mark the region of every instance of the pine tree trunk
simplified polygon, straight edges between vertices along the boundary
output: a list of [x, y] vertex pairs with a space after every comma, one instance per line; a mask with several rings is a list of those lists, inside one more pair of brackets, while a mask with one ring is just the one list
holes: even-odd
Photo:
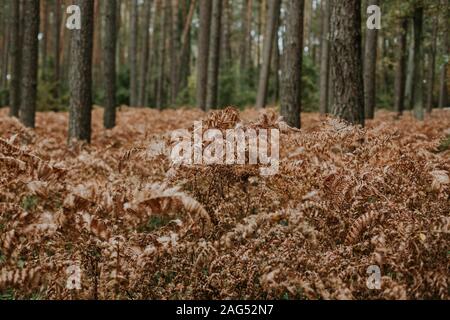
[[129, 53], [130, 75], [130, 106], [136, 107], [138, 103], [138, 69], [137, 63], [138, 47], [138, 0], [132, 0], [131, 4], [130, 27], [130, 42]]
[[328, 107], [329, 101], [328, 97], [329, 77], [329, 65], [330, 59], [329, 54], [329, 50], [330, 42], [329, 44], [330, 34], [330, 0], [323, 0], [322, 7], [322, 39], [320, 77], [320, 113], [324, 114], [328, 113]]
[[203, 110], [206, 110], [206, 106], [208, 74], [208, 66], [209, 44], [210, 36], [211, 14], [212, 4], [211, 0], [200, 0], [200, 25], [198, 45], [197, 70], [197, 92], [196, 96], [197, 106]]
[[331, 27], [333, 31], [331, 39], [331, 76], [333, 80], [334, 102], [332, 113], [336, 116], [353, 124], [360, 124], [364, 126], [365, 120], [362, 58], [361, 35], [361, 4], [360, 0], [333, 0], [331, 12]]
[[159, 34], [159, 59], [157, 77], [158, 77], [157, 81], [156, 104], [157, 108], [161, 110], [165, 103], [165, 83], [166, 49], [166, 44], [168, 12], [168, 3], [163, 0], [161, 2], [161, 9], [162, 15], [160, 19]]
[[406, 80], [405, 97], [405, 104], [408, 110], [412, 110], [414, 102], [414, 94], [415, 94], [413, 89], [415, 80], [414, 75], [415, 77], [415, 46], [414, 27], [415, 26], [411, 25], [410, 30], [411, 38], [409, 47], [408, 60]]
[[232, 9], [232, 5], [230, 4], [230, 0], [223, 0], [223, 7], [222, 12], [223, 10], [222, 29], [222, 52], [223, 52], [221, 61], [224, 66], [230, 66], [232, 61], [231, 36], [231, 31], [232, 15], [231, 17]]
[[[378, 29], [369, 30], [369, 28], [366, 32], [365, 48], [364, 71], [364, 87], [365, 101], [366, 119], [374, 119], [375, 114], [376, 100], [376, 74], [377, 52], [377, 45]], [[379, 5], [379, 0], [369, 0], [368, 5]]]
[[263, 60], [260, 73], [256, 105], [256, 107], [260, 109], [266, 106], [268, 86], [270, 69], [272, 53], [273, 49], [273, 38], [276, 31], [276, 27], [278, 23], [280, 11], [281, 0], [269, 0], [269, 5], [268, 20], [267, 24], [264, 38], [263, 55]]
[[414, 59], [414, 79], [415, 79], [413, 88], [414, 96], [414, 114], [417, 120], [424, 120], [424, 110], [423, 87], [423, 66], [422, 62], [423, 58], [422, 47], [423, 16], [423, 7], [419, 7], [415, 9], [414, 16], [414, 50], [415, 54]]
[[[5, 1], [3, 11], [4, 9], [4, 16], [2, 20], [4, 26], [3, 31], [4, 34], [3, 39], [3, 46], [0, 50], [1, 58], [0, 65], [1, 63], [0, 70], [1, 70], [0, 75], [0, 93], [4, 90], [6, 91], [7, 83], [7, 78], [9, 66], [10, 37], [11, 35], [10, 29], [11, 25], [10, 20], [10, 3]], [[0, 94], [0, 106], [0, 107], [8, 104], [6, 93], [4, 96]]]
[[219, 78], [220, 56], [221, 25], [222, 9], [222, 0], [212, 0], [212, 17], [210, 37], [210, 48], [209, 52], [208, 73], [208, 78], [207, 99], [206, 104], [207, 110], [214, 109], [218, 108], [218, 100]]
[[48, 6], [48, 1], [42, 1], [41, 4], [41, 10], [42, 10], [40, 19], [42, 28], [42, 37], [40, 41], [41, 43], [41, 70], [42, 79], [46, 80], [47, 66], [47, 59], [48, 37], [48, 25], [49, 21]]
[[144, 39], [142, 55], [141, 61], [142, 65], [141, 70], [139, 88], [139, 93], [138, 106], [144, 107], [148, 102], [145, 100], [148, 82], [149, 65], [151, 64], [150, 57], [150, 34], [151, 16], [152, 0], [146, 0], [144, 3], [144, 11], [145, 9], [144, 16]]
[[248, 70], [251, 58], [251, 32], [252, 14], [253, 0], [246, 0], [243, 2], [242, 13], [242, 18], [244, 22], [243, 25], [244, 26], [242, 35], [241, 50], [241, 56], [240, 67], [242, 72], [248, 72]]
[[281, 114], [289, 126], [300, 128], [301, 124], [301, 84], [302, 66], [303, 44], [303, 30], [304, 4], [304, 0], [287, 0], [286, 5], [286, 26], [285, 45], [282, 61], [281, 90]]
[[432, 41], [429, 54], [428, 80], [427, 82], [428, 86], [427, 97], [426, 108], [428, 113], [432, 113], [434, 98], [434, 91], [435, 69], [436, 54], [437, 46], [438, 22], [439, 22], [438, 18], [434, 16], [433, 21], [433, 28], [432, 37], [431, 41]]
[[79, 6], [82, 13], [81, 30], [71, 30], [71, 59], [69, 77], [70, 103], [69, 116], [69, 131], [68, 140], [70, 145], [75, 141], [85, 141], [90, 143], [91, 139], [91, 121], [92, 99], [92, 67], [93, 45], [94, 21], [94, 2], [91, 0], [74, 0], [74, 4]]
[[403, 114], [405, 103], [405, 87], [406, 73], [405, 73], [407, 53], [407, 44], [408, 22], [408, 18], [402, 18], [400, 25], [400, 29], [398, 37], [398, 46], [397, 63], [395, 75], [395, 109], [399, 117]]
[[117, 4], [116, 0], [109, 0], [105, 2], [104, 13], [104, 25], [105, 31], [104, 36], [103, 47], [104, 67], [103, 65], [105, 92], [104, 128], [111, 129], [116, 125], [116, 55], [117, 31]]
[[179, 0], [172, 0], [171, 9], [171, 24], [170, 47], [170, 103], [172, 106], [176, 104], [176, 100], [178, 95], [179, 74], [178, 63], [178, 52], [180, 51], [179, 44], [179, 7]]
[[27, 19], [24, 19], [23, 42], [22, 49], [22, 68], [21, 75], [22, 79], [21, 86], [21, 96], [20, 119], [23, 124], [27, 127], [34, 128], [35, 124], [36, 103], [37, 93], [38, 52], [39, 14], [39, 9], [40, 5], [39, 0], [29, 0], [24, 2], [24, 15]]
[[61, 0], [55, 0], [55, 5], [54, 12], [55, 16], [54, 27], [54, 72], [53, 79], [55, 87], [53, 94], [55, 99], [59, 99], [60, 91], [60, 72], [61, 74], [60, 67], [60, 47], [61, 13]]
[[11, 0], [11, 48], [10, 46], [11, 52], [10, 51], [11, 59], [11, 72], [10, 95], [10, 116], [18, 118], [19, 117], [20, 101], [20, 91], [21, 69], [21, 54], [22, 52], [21, 48], [20, 33], [20, 1], [15, 0]]
[[441, 7], [443, 8], [444, 16], [443, 14], [444, 22], [444, 27], [442, 45], [443, 43], [443, 54], [447, 57], [447, 61], [442, 66], [440, 73], [440, 80], [439, 101], [439, 107], [443, 108], [448, 106], [448, 80], [447, 73], [449, 62], [448, 58], [450, 53], [449, 23], [448, 25], [449, 17], [449, 0], [441, 0]]

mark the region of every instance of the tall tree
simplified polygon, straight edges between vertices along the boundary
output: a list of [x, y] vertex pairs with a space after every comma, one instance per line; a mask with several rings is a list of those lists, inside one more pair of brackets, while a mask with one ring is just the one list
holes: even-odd
[[422, 6], [418, 6], [414, 12], [413, 24], [414, 32], [414, 53], [415, 51], [414, 60], [414, 79], [415, 79], [413, 88], [414, 96], [414, 111], [415, 117], [419, 120], [424, 120], [424, 110], [423, 87], [423, 66], [422, 61], [423, 57], [422, 48], [423, 17], [423, 12], [424, 10]]
[[441, 0], [441, 6], [443, 9], [443, 17], [444, 25], [442, 45], [443, 53], [446, 58], [446, 62], [442, 65], [440, 73], [440, 78], [439, 101], [439, 107], [442, 108], [447, 107], [448, 103], [448, 82], [447, 73], [449, 62], [450, 47], [449, 22], [448, 24], [449, 18], [449, 0]]
[[334, 102], [332, 113], [337, 116], [351, 123], [364, 125], [365, 121], [362, 57], [361, 34], [361, 4], [360, 0], [333, 0], [331, 8], [331, 27], [333, 31], [331, 38], [331, 74], [333, 80]]
[[60, 86], [60, 50], [61, 50], [60, 46], [61, 40], [60, 42], [61, 18], [61, 0], [55, 0], [54, 15], [55, 19], [54, 24], [54, 71], [53, 80], [55, 84], [54, 94], [54, 98], [57, 99], [59, 98]]
[[[365, 46], [364, 71], [364, 84], [365, 104], [366, 118], [373, 119], [375, 114], [376, 98], [376, 74], [377, 52], [377, 41], [378, 31], [375, 27], [375, 29], [368, 29], [366, 32]], [[369, 6], [374, 5], [379, 6], [379, 0], [369, 0], [368, 3]]]
[[208, 70], [208, 66], [209, 46], [210, 36], [211, 14], [212, 4], [211, 0], [200, 0], [200, 25], [198, 45], [197, 70], [197, 81], [196, 96], [197, 106], [203, 110], [206, 110], [207, 86]]
[[240, 67], [243, 72], [248, 72], [249, 64], [251, 60], [251, 35], [252, 27], [253, 5], [253, 0], [244, 0], [242, 7], [242, 17], [243, 25], [241, 46], [241, 50], [240, 57], [241, 55]]
[[148, 83], [147, 83], [150, 61], [149, 62], [150, 56], [150, 32], [151, 18], [152, 0], [146, 0], [144, 3], [144, 40], [141, 61], [142, 65], [140, 77], [139, 90], [139, 94], [138, 105], [142, 107], [146, 105], [147, 101], [145, 100], [147, 88]]
[[269, 7], [267, 20], [268, 20], [267, 24], [264, 38], [263, 53], [263, 60], [260, 73], [256, 105], [257, 108], [264, 108], [266, 105], [268, 86], [273, 44], [273, 38], [277, 28], [280, 11], [281, 0], [269, 0]]
[[117, 4], [116, 0], [109, 0], [104, 3], [104, 26], [105, 30], [104, 34], [103, 49], [104, 65], [103, 70], [104, 74], [105, 96], [104, 125], [105, 129], [110, 129], [114, 127], [116, 123], [116, 54], [117, 32]]
[[71, 60], [69, 76], [70, 101], [69, 112], [69, 130], [68, 135], [70, 145], [74, 140], [91, 142], [91, 121], [92, 99], [92, 67], [93, 45], [94, 19], [94, 2], [91, 0], [74, 0], [74, 4], [79, 6], [82, 13], [81, 26], [80, 30], [75, 29], [71, 31]]
[[24, 2], [24, 17], [25, 15], [24, 23], [22, 53], [22, 66], [21, 75], [22, 79], [21, 86], [21, 96], [20, 119], [25, 126], [33, 128], [35, 127], [35, 122], [36, 104], [37, 92], [38, 52], [39, 14], [40, 0], [30, 0]]
[[130, 40], [129, 53], [130, 75], [130, 106], [137, 106], [138, 102], [138, 68], [137, 62], [138, 56], [138, 0], [132, 0], [131, 4], [130, 17]]
[[282, 61], [281, 92], [281, 113], [288, 125], [298, 128], [301, 126], [301, 84], [302, 66], [303, 44], [303, 30], [304, 4], [304, 0], [286, 0], [286, 31], [284, 49]]
[[415, 73], [415, 60], [416, 62], [415, 55], [416, 55], [415, 48], [415, 44], [414, 27], [411, 23], [410, 30], [410, 35], [408, 59], [407, 70], [406, 80], [405, 95], [405, 104], [408, 109], [412, 110], [414, 102], [414, 87], [415, 77], [414, 79]]
[[438, 23], [439, 21], [437, 17], [433, 17], [432, 27], [433, 29], [432, 33], [431, 44], [428, 56], [429, 56], [428, 77], [427, 83], [428, 85], [427, 96], [426, 107], [427, 113], [431, 113], [433, 108], [434, 96], [435, 69], [436, 61], [437, 42], [438, 30]]
[[2, 43], [0, 43], [0, 55], [1, 59], [0, 64], [0, 106], [7, 104], [6, 95], [2, 96], [3, 91], [6, 91], [7, 83], [7, 79], [9, 68], [10, 34], [11, 36], [10, 29], [10, 16], [9, 11], [10, 4], [7, 0], [6, 2], [4, 2], [2, 10], [4, 10], [1, 21], [2, 25], [1, 24], [3, 36], [2, 39]]
[[323, 0], [322, 3], [322, 44], [321, 53], [320, 76], [320, 113], [324, 114], [328, 113], [329, 95], [328, 97], [329, 77], [329, 65], [330, 59], [329, 54], [330, 22], [330, 0]]
[[397, 61], [395, 76], [395, 110], [400, 117], [403, 113], [405, 104], [405, 85], [406, 75], [405, 71], [406, 67], [407, 49], [408, 18], [401, 18], [399, 28], [398, 40]]
[[160, 17], [159, 36], [159, 57], [157, 77], [156, 105], [158, 109], [162, 109], [165, 103], [165, 80], [166, 58], [166, 39], [170, 8], [168, 7], [169, 3], [163, 0], [162, 0], [160, 8], [162, 12], [162, 16]]
[[170, 104], [173, 105], [176, 103], [176, 99], [178, 94], [178, 86], [179, 76], [178, 62], [179, 42], [179, 0], [172, 0], [170, 8], [171, 13], [171, 17], [170, 48]]
[[10, 116], [18, 118], [19, 117], [20, 101], [21, 57], [22, 52], [21, 48], [20, 33], [20, 1], [15, 0], [11, 0], [11, 53], [10, 51], [11, 59], [11, 72], [10, 95]]
[[217, 108], [218, 100], [219, 79], [220, 56], [221, 25], [222, 9], [222, 0], [212, 0], [213, 4], [212, 13], [212, 19], [210, 37], [210, 41], [209, 60], [208, 65], [207, 96], [207, 100], [206, 104], [207, 110]]

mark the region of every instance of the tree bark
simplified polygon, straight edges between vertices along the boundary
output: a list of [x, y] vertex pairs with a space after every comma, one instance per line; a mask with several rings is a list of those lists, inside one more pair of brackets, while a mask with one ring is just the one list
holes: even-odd
[[[377, 47], [378, 29], [369, 30], [369, 28], [366, 32], [365, 48], [364, 71], [364, 87], [365, 101], [366, 119], [374, 119], [375, 114], [376, 100], [376, 74], [377, 52]], [[379, 0], [369, 0], [368, 5], [379, 5]]]
[[178, 94], [179, 75], [178, 62], [178, 52], [180, 51], [179, 44], [179, 0], [172, 0], [171, 7], [171, 24], [170, 47], [170, 104], [175, 105]]
[[405, 104], [408, 109], [411, 110], [413, 109], [414, 99], [414, 91], [413, 89], [415, 80], [414, 75], [415, 77], [415, 46], [414, 27], [415, 26], [411, 25], [410, 30], [411, 38], [409, 47], [408, 60], [406, 80], [405, 97]]
[[211, 0], [200, 0], [200, 25], [198, 45], [197, 70], [197, 86], [196, 90], [197, 92], [196, 96], [197, 106], [203, 110], [206, 110], [206, 106], [208, 73], [208, 66], [209, 44], [210, 36], [211, 14]]
[[144, 3], [144, 11], [145, 9], [144, 16], [144, 39], [142, 55], [141, 61], [142, 65], [140, 76], [138, 106], [143, 107], [148, 103], [145, 99], [146, 95], [148, 74], [149, 73], [150, 57], [150, 34], [151, 16], [152, 0], [146, 0]]
[[241, 57], [240, 66], [242, 72], [247, 72], [248, 70], [251, 59], [251, 40], [252, 14], [253, 0], [246, 0], [243, 2], [242, 13], [243, 25], [243, 29], [241, 47]]
[[423, 16], [423, 7], [419, 7], [415, 9], [413, 22], [414, 20], [414, 50], [415, 54], [414, 59], [414, 79], [415, 79], [413, 88], [414, 96], [414, 114], [417, 120], [424, 120], [424, 110], [423, 87], [423, 66], [422, 62], [423, 58], [422, 47]]
[[60, 44], [61, 16], [61, 0], [55, 0], [55, 5], [54, 12], [55, 16], [54, 27], [54, 70], [53, 79], [55, 87], [53, 94], [55, 99], [59, 99], [60, 91], [60, 78], [61, 74], [60, 65]]
[[222, 9], [222, 0], [212, 0], [212, 17], [210, 37], [210, 48], [209, 52], [208, 73], [208, 78], [207, 99], [206, 106], [207, 110], [214, 109], [218, 108], [218, 100], [219, 78], [220, 56], [221, 25]]
[[264, 39], [263, 54], [263, 60], [260, 73], [256, 105], [256, 107], [260, 109], [265, 107], [266, 105], [268, 86], [273, 44], [273, 38], [276, 31], [276, 27], [278, 24], [278, 22], [280, 11], [281, 0], [270, 0], [269, 3], [268, 22], [266, 28]]
[[116, 0], [109, 0], [105, 2], [104, 15], [104, 25], [105, 31], [104, 35], [103, 48], [104, 65], [103, 70], [104, 74], [105, 96], [104, 121], [104, 127], [107, 129], [112, 129], [116, 124], [116, 54], [117, 32], [117, 4]]
[[303, 30], [304, 8], [304, 0], [288, 0], [286, 3], [286, 30], [284, 50], [282, 61], [281, 90], [281, 113], [287, 124], [293, 127], [300, 128], [301, 124], [301, 84], [302, 66], [303, 44]]
[[161, 110], [165, 103], [165, 80], [166, 58], [166, 41], [167, 31], [168, 9], [168, 3], [163, 0], [161, 2], [161, 7], [162, 15], [160, 19], [159, 46], [159, 57], [158, 70], [157, 77], [158, 75], [157, 83], [156, 104], [157, 108]]
[[403, 114], [405, 103], [405, 87], [406, 73], [405, 73], [407, 53], [407, 44], [408, 22], [408, 18], [403, 18], [400, 24], [400, 28], [398, 38], [398, 47], [397, 62], [395, 80], [395, 109], [399, 117]]
[[322, 5], [322, 45], [321, 52], [320, 75], [320, 113], [324, 114], [328, 113], [329, 95], [328, 97], [329, 77], [329, 65], [330, 59], [329, 52], [330, 42], [329, 44], [330, 34], [330, 0], [323, 0]]
[[429, 52], [429, 60], [428, 75], [428, 79], [427, 83], [428, 85], [427, 96], [427, 100], [426, 105], [427, 113], [431, 113], [433, 108], [434, 98], [434, 88], [436, 57], [437, 44], [438, 24], [439, 21], [437, 17], [433, 17], [433, 27], [430, 51]]
[[20, 1], [15, 0], [11, 0], [11, 45], [10, 49], [11, 61], [11, 72], [10, 95], [10, 116], [18, 118], [19, 117], [20, 101], [20, 90], [21, 68], [21, 57], [22, 49], [21, 51], [20, 26]]
[[39, 0], [30, 0], [25, 2], [24, 3], [24, 17], [25, 15], [24, 24], [22, 54], [22, 69], [21, 74], [22, 78], [21, 87], [21, 97], [20, 120], [26, 127], [35, 128], [35, 120], [36, 106], [38, 75], [38, 53], [39, 13], [39, 9], [40, 5]]
[[446, 62], [442, 66], [440, 73], [439, 107], [443, 108], [448, 106], [448, 80], [447, 73], [449, 62], [450, 47], [449, 28], [449, 23], [448, 25], [449, 17], [449, 0], [441, 0], [441, 5], [444, 11], [444, 22], [443, 41], [442, 39], [443, 47], [442, 45], [444, 57], [446, 55]]
[[353, 124], [365, 125], [364, 99], [361, 35], [361, 4], [360, 0], [332, 0], [331, 19], [332, 33], [331, 42], [331, 74], [333, 80], [334, 104], [332, 110], [333, 115], [338, 117]]
[[131, 4], [130, 19], [130, 44], [129, 53], [130, 75], [130, 106], [136, 107], [138, 103], [138, 73], [137, 69], [138, 41], [138, 0], [132, 0]]
[[71, 60], [69, 76], [70, 101], [69, 116], [69, 130], [68, 139], [70, 145], [75, 141], [84, 141], [90, 143], [91, 139], [91, 120], [92, 98], [92, 67], [93, 45], [94, 21], [94, 2], [91, 0], [74, 0], [74, 4], [79, 6], [82, 13], [81, 30], [71, 30]]

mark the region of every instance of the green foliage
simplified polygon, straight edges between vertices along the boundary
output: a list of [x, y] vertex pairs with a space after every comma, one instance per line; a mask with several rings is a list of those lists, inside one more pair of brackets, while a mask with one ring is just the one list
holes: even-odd
[[38, 82], [37, 105], [37, 111], [52, 111], [56, 112], [61, 111], [67, 111], [67, 107], [69, 103], [69, 96], [67, 91], [57, 97], [56, 97], [55, 93], [58, 88], [58, 83], [50, 81], [42, 80]]
[[305, 55], [303, 59], [302, 70], [302, 108], [304, 112], [314, 112], [318, 111], [319, 99], [319, 88], [318, 84], [319, 82], [319, 78], [318, 71], [311, 56]]
[[32, 195], [30, 196], [25, 196], [22, 200], [21, 207], [26, 211], [34, 210], [36, 207], [38, 203], [38, 199], [36, 196]]
[[438, 148], [438, 152], [446, 152], [444, 151], [450, 150], [450, 135], [448, 136], [442, 140]]

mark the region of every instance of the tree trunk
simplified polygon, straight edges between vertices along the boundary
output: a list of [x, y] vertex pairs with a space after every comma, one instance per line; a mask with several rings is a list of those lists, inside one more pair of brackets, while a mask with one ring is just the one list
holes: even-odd
[[22, 49], [21, 51], [20, 30], [20, 1], [15, 0], [11, 0], [11, 53], [10, 51], [11, 59], [11, 72], [10, 95], [10, 116], [18, 118], [19, 117], [20, 101], [20, 90], [21, 68], [21, 57]]
[[400, 29], [398, 37], [398, 53], [396, 70], [395, 74], [395, 109], [399, 117], [403, 114], [405, 102], [405, 83], [406, 77], [405, 73], [407, 52], [407, 44], [408, 22], [408, 18], [402, 18], [400, 25]]
[[131, 4], [130, 25], [130, 42], [129, 53], [130, 75], [130, 106], [136, 107], [138, 103], [138, 73], [137, 69], [138, 41], [138, 0], [132, 0]]
[[423, 58], [422, 49], [422, 41], [423, 19], [423, 7], [419, 7], [415, 9], [414, 16], [414, 50], [415, 54], [414, 59], [414, 79], [415, 79], [413, 88], [414, 96], [414, 112], [416, 119], [420, 120], [424, 120], [424, 110], [423, 87], [423, 66], [422, 62]]
[[281, 113], [287, 124], [293, 127], [300, 128], [301, 124], [301, 84], [302, 66], [303, 44], [303, 30], [304, 4], [304, 0], [288, 0], [286, 4], [286, 30], [284, 50], [282, 61], [281, 90]]
[[329, 77], [329, 65], [330, 59], [329, 54], [329, 50], [330, 42], [329, 44], [330, 34], [330, 0], [323, 0], [322, 7], [322, 41], [320, 71], [320, 113], [324, 114], [328, 113], [328, 105], [329, 101], [328, 97]]
[[444, 37], [442, 41], [443, 45], [443, 53], [447, 58], [446, 62], [442, 66], [440, 73], [439, 107], [443, 108], [448, 106], [448, 84], [447, 71], [449, 63], [450, 46], [449, 29], [449, 23], [448, 25], [449, 17], [449, 0], [441, 0], [441, 5], [443, 9], [444, 15], [444, 26], [443, 37]]
[[364, 126], [365, 120], [362, 57], [361, 34], [361, 5], [360, 0], [332, 0], [331, 19], [332, 33], [331, 42], [331, 72], [333, 81], [334, 101], [332, 113], [340, 118], [353, 124], [360, 124]]
[[432, 43], [430, 49], [429, 56], [428, 79], [427, 83], [428, 85], [427, 98], [426, 106], [428, 114], [432, 112], [434, 99], [434, 90], [435, 70], [435, 66], [437, 46], [438, 23], [439, 21], [437, 17], [433, 17], [433, 25], [432, 40], [431, 38]]
[[24, 17], [25, 15], [24, 24], [22, 54], [22, 68], [21, 75], [22, 79], [21, 90], [21, 96], [20, 119], [24, 126], [34, 128], [35, 126], [36, 103], [37, 91], [38, 54], [39, 12], [40, 5], [39, 0], [30, 0], [25, 2], [24, 3]]
[[210, 36], [211, 14], [211, 7], [212, 3], [211, 0], [200, 0], [200, 25], [198, 45], [197, 70], [197, 92], [196, 96], [197, 106], [203, 110], [206, 110], [206, 105], [208, 73], [208, 66], [209, 44]]
[[412, 110], [414, 101], [414, 90], [413, 90], [415, 79], [414, 77], [415, 73], [415, 46], [414, 27], [412, 24], [410, 30], [411, 34], [411, 38], [409, 47], [407, 71], [406, 80], [405, 104], [408, 110]]
[[103, 48], [104, 65], [103, 69], [104, 75], [105, 94], [104, 127], [107, 129], [112, 129], [116, 124], [116, 54], [117, 32], [117, 5], [116, 0], [109, 0], [105, 2], [104, 13], [104, 25], [105, 31], [104, 35]]
[[208, 77], [207, 100], [206, 104], [207, 110], [214, 109], [218, 108], [218, 100], [219, 78], [220, 56], [221, 25], [222, 9], [222, 0], [212, 0], [213, 4], [212, 13], [212, 20], [211, 24], [210, 41], [209, 59], [208, 68]]
[[251, 60], [251, 42], [252, 14], [253, 0], [244, 0], [243, 3], [242, 12], [243, 26], [244, 26], [242, 35], [241, 50], [241, 56], [240, 67], [242, 72], [248, 72], [249, 65]]
[[138, 105], [144, 107], [148, 102], [145, 100], [147, 88], [147, 82], [149, 70], [149, 66], [151, 62], [149, 61], [150, 53], [150, 34], [151, 16], [152, 0], [146, 0], [144, 4], [145, 8], [144, 17], [144, 39], [142, 55], [141, 61], [142, 65], [140, 77], [140, 81]]
[[55, 16], [54, 27], [54, 72], [53, 79], [55, 87], [53, 94], [55, 99], [59, 99], [60, 91], [60, 52], [61, 48], [60, 43], [61, 18], [61, 0], [55, 0], [55, 7], [54, 11]]
[[223, 6], [222, 13], [223, 11], [222, 28], [222, 52], [223, 52], [221, 61], [224, 66], [230, 66], [232, 61], [231, 36], [231, 25], [233, 20], [231, 15], [232, 11], [232, 5], [230, 4], [230, 0], [223, 0]]
[[158, 70], [157, 77], [158, 75], [157, 83], [156, 104], [157, 108], [161, 110], [165, 103], [165, 83], [166, 49], [166, 44], [168, 12], [168, 3], [163, 0], [161, 2], [161, 9], [162, 15], [160, 19], [159, 46], [159, 57]]
[[171, 9], [171, 24], [170, 47], [170, 84], [170, 104], [175, 105], [178, 94], [179, 71], [178, 66], [178, 52], [180, 51], [179, 44], [179, 0], [172, 0]]
[[81, 30], [71, 30], [71, 60], [69, 76], [70, 103], [69, 116], [69, 131], [68, 140], [70, 145], [74, 140], [91, 142], [91, 120], [92, 98], [92, 67], [93, 45], [94, 21], [94, 2], [91, 0], [74, 0], [74, 4], [79, 6], [82, 13]]
[[6, 95], [3, 96], [2, 91], [6, 91], [7, 84], [7, 80], [9, 65], [9, 52], [11, 32], [10, 31], [11, 23], [9, 7], [10, 3], [5, 1], [3, 11], [4, 9], [2, 23], [4, 25], [3, 30], [4, 35], [3, 36], [3, 46], [0, 50], [2, 60], [0, 62], [1, 66], [0, 67], [1, 72], [0, 73], [0, 107], [8, 104]]
[[[369, 28], [366, 32], [365, 48], [364, 71], [364, 87], [365, 101], [366, 119], [374, 119], [375, 114], [376, 100], [376, 74], [377, 52], [377, 45], [378, 29], [369, 30]], [[369, 0], [368, 5], [379, 5], [379, 0]]]
[[269, 0], [269, 5], [268, 20], [264, 37], [263, 60], [260, 73], [256, 105], [256, 107], [260, 109], [265, 107], [266, 105], [268, 87], [270, 68], [274, 35], [278, 22], [280, 11], [281, 0]]

